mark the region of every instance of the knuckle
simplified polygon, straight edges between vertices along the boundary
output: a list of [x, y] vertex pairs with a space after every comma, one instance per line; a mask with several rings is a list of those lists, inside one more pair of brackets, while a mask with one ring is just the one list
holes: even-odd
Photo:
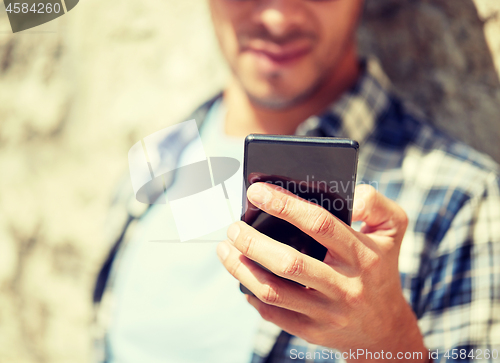
[[260, 300], [267, 304], [272, 305], [278, 305], [280, 304], [282, 299], [277, 284], [273, 283], [268, 283], [263, 286], [263, 287], [260, 294]]
[[402, 208], [398, 208], [401, 210], [397, 213], [397, 221], [400, 226], [405, 229], [407, 228], [409, 221], [408, 215], [406, 213]]
[[371, 251], [368, 253], [366, 253], [363, 259], [363, 267], [367, 270], [373, 270], [379, 267], [381, 263], [381, 257], [375, 252]]
[[306, 325], [306, 326], [302, 328], [302, 338], [307, 342], [311, 344], [318, 344], [321, 339], [321, 335], [324, 335], [318, 333], [317, 329], [315, 329], [311, 326], [310, 325]]
[[256, 243], [256, 237], [249, 233], [245, 233], [241, 238], [240, 243], [240, 250], [243, 254], [250, 257], [254, 249], [254, 247]]
[[318, 212], [313, 216], [313, 223], [311, 228], [311, 232], [315, 234], [320, 236], [324, 236], [331, 233], [334, 226], [333, 219], [331, 215], [326, 211], [322, 210]]
[[305, 269], [305, 263], [303, 258], [297, 254], [287, 253], [283, 258], [282, 266], [280, 271], [284, 277], [298, 276], [302, 275]]
[[292, 210], [291, 205], [293, 203], [290, 203], [289, 198], [285, 196], [286, 197], [279, 197], [275, 199], [274, 199], [273, 203], [275, 211], [277, 214], [283, 217], [287, 217], [287, 216], [291, 215]]
[[363, 304], [365, 296], [364, 295], [364, 289], [360, 286], [354, 286], [346, 293], [345, 297], [346, 301], [350, 306], [355, 308], [359, 307]]
[[333, 328], [337, 329], [341, 329], [346, 327], [349, 323], [349, 319], [341, 312], [337, 313], [332, 313], [327, 315], [325, 319], [326, 323]]
[[242, 264], [242, 262], [237, 258], [238, 259], [234, 259], [233, 262], [232, 261], [228, 267], [227, 265], [227, 269], [230, 274], [236, 278], [237, 278], [238, 274], [238, 270], [239, 270]]
[[402, 223], [405, 227], [406, 228], [408, 226], [409, 222], [409, 218], [407, 214], [403, 210], [402, 219]]

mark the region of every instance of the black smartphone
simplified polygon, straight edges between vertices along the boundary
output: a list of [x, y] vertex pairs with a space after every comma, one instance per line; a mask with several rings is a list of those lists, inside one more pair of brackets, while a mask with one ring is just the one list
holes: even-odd
[[[264, 212], [250, 203], [246, 196], [246, 192], [252, 183], [263, 182], [278, 185], [302, 198], [318, 204], [347, 224], [351, 224], [352, 209], [356, 177], [359, 144], [355, 141], [341, 138], [270, 135], [251, 134], [245, 138], [244, 161], [243, 211], [241, 220], [275, 240], [289, 245], [301, 252], [322, 261], [328, 249], [293, 225], [285, 221]], [[253, 295], [246, 287], [240, 284], [240, 289], [243, 293]]]

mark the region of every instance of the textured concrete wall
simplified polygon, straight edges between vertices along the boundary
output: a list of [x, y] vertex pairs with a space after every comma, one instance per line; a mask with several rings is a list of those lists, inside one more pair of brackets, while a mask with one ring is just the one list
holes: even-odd
[[[156, 0], [136, 2], [85, 0], [66, 16], [32, 30], [12, 35], [2, 5], [0, 7], [0, 362], [66, 362], [77, 363], [87, 361], [89, 352], [88, 325], [91, 319], [90, 293], [94, 275], [107, 249], [102, 231], [110, 193], [117, 178], [127, 168], [127, 149], [140, 138], [187, 114], [191, 108], [221, 86], [227, 74], [211, 31], [205, 0]], [[363, 52], [377, 54], [398, 91], [408, 99], [418, 111], [430, 117], [436, 124], [500, 160], [499, 138], [500, 134], [500, 3], [496, 0], [437, 0], [431, 1], [373, 0], [368, 3], [364, 24], [360, 34]]]
[[452, 135], [493, 156], [496, 160], [500, 162], [500, 148], [498, 144], [500, 137], [500, 2], [495, 0], [455, 0], [376, 0], [368, 2], [363, 26], [360, 35], [363, 52], [373, 54], [379, 57], [386, 72], [389, 76], [398, 92], [411, 104], [416, 111], [427, 116], [429, 120]]

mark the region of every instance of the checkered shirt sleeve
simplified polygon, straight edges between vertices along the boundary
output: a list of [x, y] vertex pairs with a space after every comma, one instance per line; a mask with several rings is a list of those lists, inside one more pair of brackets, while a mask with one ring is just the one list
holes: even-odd
[[[479, 359], [484, 362], [500, 361], [500, 174], [498, 165], [488, 157], [447, 136], [428, 124], [408, 115], [401, 103], [388, 93], [386, 81], [381, 81], [369, 68], [352, 92], [344, 97], [322, 118], [307, 120], [298, 131], [304, 134], [312, 134], [311, 129], [322, 129], [319, 135], [346, 137], [361, 140], [358, 182], [373, 184], [383, 194], [397, 202], [407, 212], [410, 222], [401, 249], [399, 264], [403, 294], [415, 313], [426, 346], [435, 362], [473, 362]], [[258, 334], [252, 363], [333, 362], [345, 362], [334, 349], [310, 344], [299, 338], [288, 334], [270, 323], [262, 324]]]

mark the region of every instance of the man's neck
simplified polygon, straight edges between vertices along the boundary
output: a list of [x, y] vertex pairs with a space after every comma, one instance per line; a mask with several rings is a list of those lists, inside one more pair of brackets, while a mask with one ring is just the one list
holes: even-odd
[[355, 84], [359, 76], [360, 70], [355, 48], [351, 50], [342, 59], [332, 72], [330, 79], [311, 96], [300, 103], [291, 107], [282, 109], [271, 109], [262, 107], [251, 102], [249, 98], [238, 82], [233, 78], [224, 92], [224, 100], [227, 110], [225, 129], [226, 134], [233, 136], [243, 137], [251, 133], [272, 134], [293, 134], [300, 123], [313, 115], [319, 114]]

